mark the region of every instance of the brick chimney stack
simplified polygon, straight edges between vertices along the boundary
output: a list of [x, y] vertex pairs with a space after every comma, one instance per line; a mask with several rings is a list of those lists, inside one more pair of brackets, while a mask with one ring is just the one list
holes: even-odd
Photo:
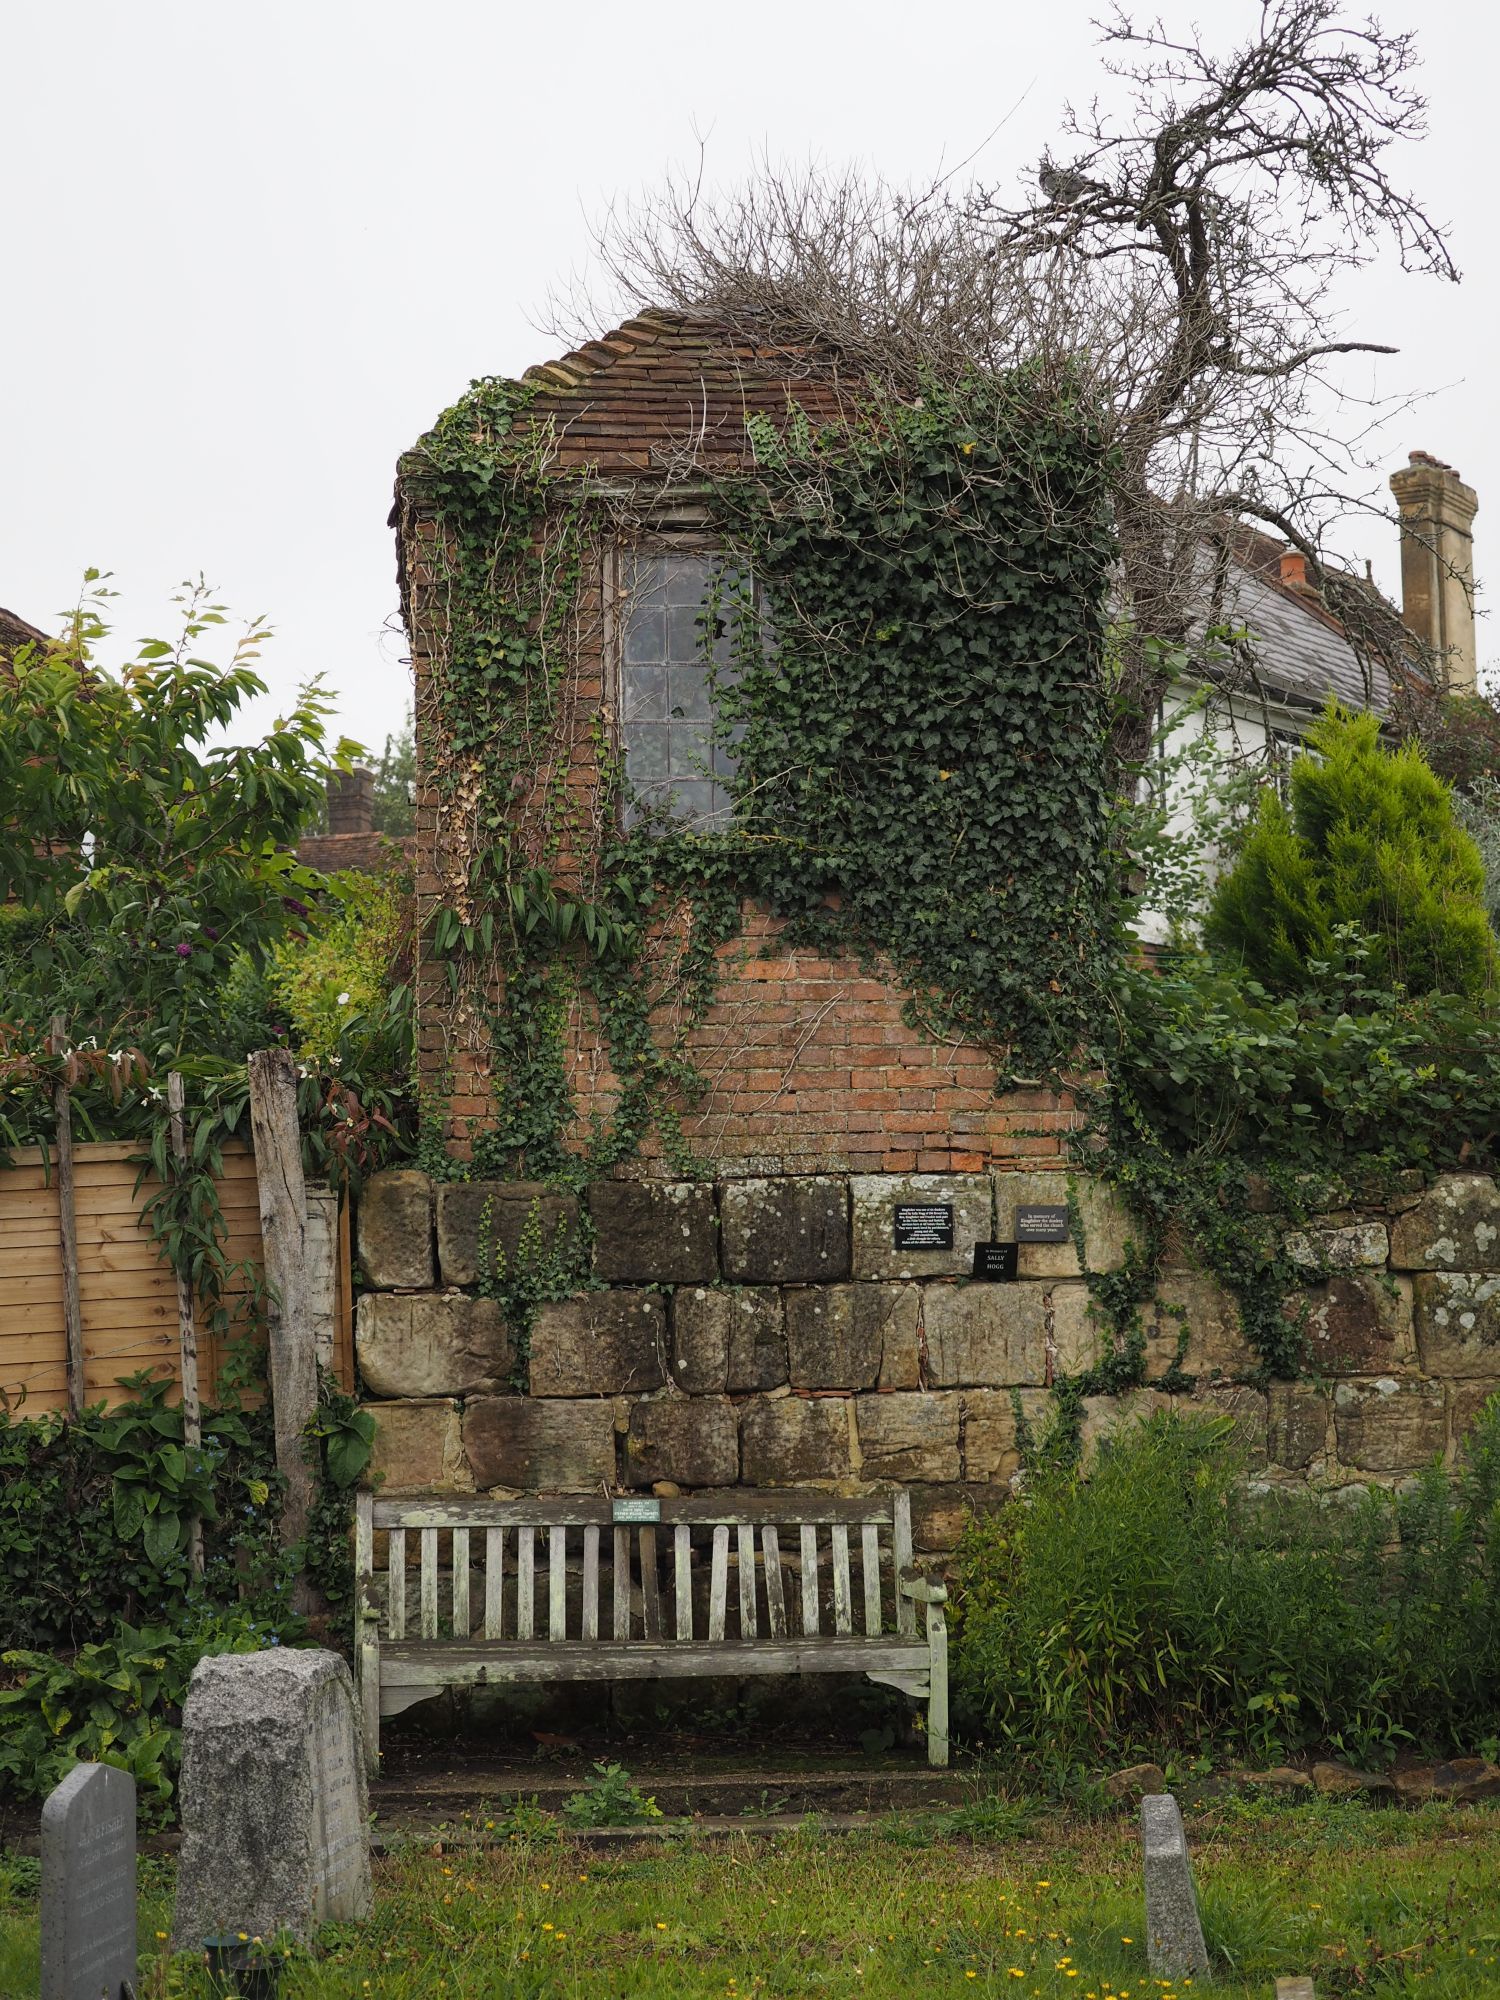
[[356, 766], [347, 773], [333, 771], [327, 779], [327, 817], [329, 835], [369, 834], [373, 831], [374, 773], [366, 767]]
[[1473, 594], [1472, 524], [1478, 505], [1477, 495], [1449, 465], [1422, 451], [1413, 451], [1408, 465], [1395, 472], [1389, 481], [1401, 515], [1402, 617], [1408, 629], [1438, 656], [1447, 691], [1460, 696], [1477, 692], [1477, 654]]

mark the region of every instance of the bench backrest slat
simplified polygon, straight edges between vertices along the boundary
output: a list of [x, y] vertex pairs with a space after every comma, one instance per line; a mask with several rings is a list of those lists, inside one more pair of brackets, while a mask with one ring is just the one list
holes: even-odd
[[[855, 1498], [787, 1490], [661, 1498], [658, 1503], [662, 1525], [714, 1525], [814, 1523], [891, 1524], [899, 1504], [908, 1497], [902, 1493], [872, 1494]], [[466, 1497], [448, 1499], [383, 1497], [373, 1498], [372, 1518], [375, 1529], [468, 1526], [472, 1527], [612, 1524], [612, 1500], [585, 1496], [554, 1496], [506, 1501]]]
[[[410, 1563], [416, 1562], [416, 1631], [423, 1641], [481, 1638], [488, 1642], [600, 1642], [607, 1616], [613, 1640], [681, 1643], [834, 1638], [915, 1631], [913, 1608], [896, 1586], [911, 1557], [910, 1505], [904, 1493], [827, 1505], [825, 1496], [755, 1494], [759, 1519], [725, 1520], [714, 1505], [677, 1502], [671, 1523], [626, 1523], [609, 1520], [609, 1503], [587, 1503], [595, 1518], [577, 1520], [569, 1503], [362, 1501], [356, 1555], [362, 1582], [373, 1583], [378, 1529], [384, 1536], [384, 1633], [392, 1641], [409, 1637]], [[789, 1617], [788, 1585], [799, 1601]], [[606, 1567], [611, 1605], [605, 1611]]]

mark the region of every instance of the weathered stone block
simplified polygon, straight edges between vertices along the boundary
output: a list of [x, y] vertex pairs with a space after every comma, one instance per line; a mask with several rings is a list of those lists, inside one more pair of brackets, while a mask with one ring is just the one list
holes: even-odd
[[1090, 1314], [1088, 1292], [1084, 1283], [1039, 1282], [924, 1287], [923, 1310], [930, 1380], [937, 1386], [989, 1386], [1040, 1385], [1046, 1381], [1048, 1324], [1050, 1315], [1054, 1375], [1080, 1372], [1092, 1364], [1098, 1347], [1098, 1329]]
[[1438, 1376], [1500, 1378], [1500, 1275], [1436, 1272], [1419, 1274], [1414, 1280], [1416, 1336], [1424, 1371]]
[[181, 1837], [173, 1928], [176, 1947], [199, 1950], [203, 1939], [229, 1931], [272, 1939], [285, 1932], [304, 1940], [326, 1922], [357, 1922], [368, 1914], [372, 1893], [365, 1775], [352, 1679], [346, 1662], [326, 1649], [280, 1649], [205, 1657], [194, 1670], [182, 1714]]
[[790, 1380], [794, 1387], [821, 1389], [915, 1389], [919, 1380], [919, 1291], [914, 1285], [854, 1284], [793, 1289], [785, 1299]]
[[1351, 1271], [1366, 1267], [1382, 1268], [1388, 1260], [1390, 1245], [1389, 1234], [1384, 1222], [1367, 1221], [1350, 1225], [1291, 1232], [1284, 1239], [1285, 1253], [1291, 1261], [1309, 1270]]
[[664, 1480], [686, 1487], [732, 1486], [739, 1478], [739, 1438], [734, 1406], [723, 1397], [691, 1396], [670, 1392], [632, 1404], [624, 1449], [625, 1483], [645, 1487]]
[[741, 1408], [741, 1479], [746, 1486], [794, 1486], [798, 1484], [832, 1483], [848, 1479], [852, 1472], [849, 1401], [844, 1398], [807, 1398], [785, 1396], [752, 1401]]
[[1500, 1190], [1493, 1179], [1475, 1174], [1440, 1177], [1413, 1208], [1397, 1218], [1391, 1230], [1391, 1261], [1393, 1268], [1409, 1270], [1500, 1271]]
[[1167, 1982], [1208, 1977], [1210, 1967], [1200, 1921], [1191, 1861], [1177, 1802], [1170, 1793], [1145, 1796], [1141, 1802], [1141, 1830], [1144, 1856], [1147, 1960], [1153, 1979]]
[[[974, 1242], [991, 1240], [992, 1193], [989, 1176], [981, 1174], [858, 1175], [850, 1181], [852, 1214], [853, 1274], [857, 1279], [908, 1278], [927, 1276], [967, 1274], [972, 1270]], [[946, 1250], [897, 1250], [894, 1246], [895, 1211], [898, 1206], [932, 1207], [945, 1203], [953, 1208], [953, 1248]]]
[[1113, 1189], [1095, 1177], [1058, 1171], [995, 1172], [996, 1240], [1006, 1241], [1015, 1239], [1015, 1212], [1022, 1206], [1071, 1204], [1083, 1237], [1085, 1264], [1080, 1266], [1075, 1242], [1019, 1245], [1018, 1270], [1020, 1278], [1079, 1277], [1084, 1271], [1107, 1272], [1122, 1266], [1133, 1225], [1127, 1207]]
[[495, 1181], [447, 1184], [437, 1190], [437, 1235], [439, 1266], [444, 1285], [472, 1285], [495, 1272], [516, 1270], [518, 1264], [546, 1263], [569, 1256], [577, 1246], [578, 1204], [575, 1195], [543, 1183]]
[[1329, 1396], [1309, 1383], [1277, 1381], [1270, 1384], [1267, 1394], [1268, 1413], [1267, 1430], [1268, 1459], [1273, 1465], [1290, 1470], [1307, 1470], [1325, 1458], [1328, 1446]]
[[590, 1492], [616, 1483], [615, 1404], [608, 1399], [546, 1400], [518, 1396], [476, 1399], [466, 1406], [463, 1423], [464, 1444], [476, 1486], [483, 1490], [501, 1488], [516, 1492]]
[[377, 1420], [367, 1481], [385, 1495], [474, 1491], [474, 1483], [464, 1456], [458, 1404], [450, 1399], [426, 1401], [385, 1401], [361, 1406]]
[[785, 1319], [780, 1291], [773, 1287], [736, 1288], [698, 1287], [676, 1290], [671, 1301], [673, 1373], [679, 1387], [695, 1395], [752, 1392], [781, 1386], [789, 1379]]
[[959, 1434], [961, 1398], [954, 1392], [921, 1392], [912, 1394], [866, 1395], [855, 1398], [857, 1436], [861, 1460], [861, 1476], [867, 1480], [950, 1482], [960, 1478]]
[[366, 1294], [359, 1300], [356, 1315], [356, 1348], [362, 1380], [370, 1393], [381, 1397], [418, 1398], [461, 1395], [504, 1387], [514, 1361], [514, 1348], [497, 1302], [455, 1293]]
[[540, 1306], [532, 1330], [529, 1363], [529, 1390], [533, 1397], [568, 1397], [649, 1392], [665, 1383], [665, 1312], [661, 1294], [649, 1290], [616, 1290], [588, 1294]]
[[1450, 1439], [1454, 1446], [1463, 1451], [1474, 1422], [1491, 1398], [1500, 1392], [1500, 1387], [1494, 1381], [1467, 1379], [1451, 1381], [1448, 1385], [1448, 1407]]
[[1044, 1431], [1053, 1402], [1048, 1391], [1031, 1389], [1014, 1391], [981, 1388], [964, 1391], [962, 1398], [963, 1424], [961, 1432], [964, 1480], [972, 1483], [1007, 1483], [1020, 1467], [1022, 1460], [1015, 1405], [1019, 1400], [1022, 1417], [1034, 1437]]
[[840, 1179], [820, 1176], [744, 1180], [723, 1187], [721, 1211], [722, 1247], [725, 1277], [738, 1282], [824, 1282], [848, 1277], [850, 1266], [850, 1241], [846, 1183]]
[[1154, 1320], [1148, 1319], [1147, 1364], [1149, 1374], [1159, 1376], [1172, 1365], [1184, 1325], [1188, 1336], [1182, 1367], [1187, 1374], [1241, 1375], [1255, 1371], [1259, 1358], [1242, 1330], [1238, 1308], [1230, 1293], [1208, 1274], [1197, 1270], [1164, 1271], [1157, 1285]]
[[1444, 1395], [1441, 1383], [1387, 1378], [1338, 1385], [1334, 1392], [1334, 1418], [1339, 1460], [1344, 1466], [1370, 1474], [1416, 1471], [1446, 1448]]
[[357, 1242], [359, 1261], [370, 1285], [377, 1288], [431, 1288], [435, 1282], [433, 1246], [433, 1188], [427, 1174], [406, 1169], [381, 1172], [369, 1177], [360, 1191], [357, 1213]]
[[1377, 1374], [1405, 1368], [1414, 1361], [1412, 1281], [1366, 1270], [1352, 1270], [1334, 1275], [1327, 1284], [1287, 1295], [1283, 1310], [1288, 1320], [1302, 1328], [1305, 1363], [1312, 1373], [1325, 1376]]
[[1011, 1502], [1009, 1489], [1002, 1486], [967, 1487], [951, 1484], [926, 1485], [918, 1483], [908, 1488], [911, 1502], [914, 1550], [919, 1554], [944, 1554], [956, 1546], [966, 1526], [975, 1515], [992, 1515]]
[[1083, 1398], [1083, 1420], [1080, 1435], [1081, 1453], [1085, 1464], [1090, 1463], [1100, 1447], [1128, 1427], [1139, 1423], [1160, 1412], [1169, 1411], [1177, 1405], [1178, 1398], [1146, 1388], [1138, 1388], [1119, 1394]]
[[1266, 1393], [1243, 1384], [1220, 1380], [1199, 1382], [1186, 1405], [1187, 1411], [1227, 1416], [1233, 1420], [1236, 1440], [1250, 1470], [1259, 1471], [1266, 1467], [1268, 1448], [1268, 1398]]
[[718, 1276], [717, 1221], [711, 1184], [607, 1181], [592, 1185], [587, 1199], [595, 1230], [594, 1269], [597, 1276], [611, 1282], [670, 1284], [710, 1282]]

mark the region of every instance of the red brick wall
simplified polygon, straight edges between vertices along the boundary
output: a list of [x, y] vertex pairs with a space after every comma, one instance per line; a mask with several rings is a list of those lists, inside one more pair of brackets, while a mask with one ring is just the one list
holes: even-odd
[[[1068, 1100], [1043, 1089], [994, 1096], [994, 1068], [981, 1049], [962, 1043], [934, 1043], [902, 1024], [903, 990], [855, 965], [784, 946], [779, 922], [763, 909], [746, 906], [742, 935], [721, 950], [718, 993], [704, 1020], [686, 1030], [685, 1049], [709, 1083], [705, 1096], [681, 1121], [693, 1152], [723, 1174], [842, 1172], [956, 1171], [1040, 1163], [1059, 1157], [1075, 1114]], [[600, 553], [578, 596], [569, 642], [572, 664], [556, 715], [538, 734], [530, 783], [516, 801], [516, 839], [526, 860], [587, 895], [601, 812], [596, 743], [601, 718], [605, 740], [616, 740]], [[461, 1157], [494, 1118], [494, 1103], [484, 1009], [453, 998], [442, 966], [424, 962], [418, 971], [419, 1059], [425, 1099], [445, 1107], [447, 1139]], [[409, 513], [403, 527], [404, 574], [415, 670], [418, 770], [431, 770], [436, 753], [433, 660], [441, 657], [444, 604], [433, 574], [432, 523]], [[462, 906], [473, 823], [463, 805], [440, 806], [435, 792], [419, 792], [414, 874], [419, 916], [424, 925], [439, 904]], [[618, 1089], [592, 1008], [576, 1003], [567, 1028], [567, 1063], [582, 1132], [613, 1109]], [[663, 1048], [676, 1032], [671, 935], [654, 945], [648, 977], [664, 999], [652, 1018]], [[569, 802], [562, 852], [544, 851], [535, 803], [562, 786]], [[659, 1134], [650, 1136], [625, 1174], [669, 1174]]]

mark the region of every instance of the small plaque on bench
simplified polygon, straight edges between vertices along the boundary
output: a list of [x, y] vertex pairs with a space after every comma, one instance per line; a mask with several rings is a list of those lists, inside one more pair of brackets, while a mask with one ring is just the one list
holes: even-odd
[[612, 1519], [615, 1524], [655, 1524], [661, 1521], [661, 1504], [658, 1498], [629, 1498], [614, 1500], [612, 1504]]
[[973, 1278], [983, 1281], [1011, 1281], [1017, 1277], [1017, 1243], [992, 1241], [976, 1243], [973, 1249]]
[[953, 1249], [954, 1205], [950, 1203], [906, 1204], [896, 1204], [894, 1212], [894, 1249], [899, 1250], [949, 1250]]
[[1030, 1205], [1018, 1206], [1015, 1218], [1016, 1239], [1020, 1243], [1066, 1243], [1070, 1236], [1069, 1208], [1065, 1205]]

